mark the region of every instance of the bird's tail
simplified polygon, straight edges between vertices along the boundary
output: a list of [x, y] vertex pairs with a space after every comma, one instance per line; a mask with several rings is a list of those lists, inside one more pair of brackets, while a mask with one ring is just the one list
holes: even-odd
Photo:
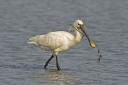
[[36, 35], [36, 36], [29, 38], [29, 42], [26, 42], [29, 44], [38, 45], [38, 43], [39, 35]]

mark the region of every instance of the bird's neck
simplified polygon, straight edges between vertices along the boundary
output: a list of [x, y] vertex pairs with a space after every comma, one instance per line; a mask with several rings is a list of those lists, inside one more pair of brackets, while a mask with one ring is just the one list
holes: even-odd
[[79, 43], [82, 39], [83, 37], [83, 35], [81, 33], [76, 30], [75, 31], [75, 41]]

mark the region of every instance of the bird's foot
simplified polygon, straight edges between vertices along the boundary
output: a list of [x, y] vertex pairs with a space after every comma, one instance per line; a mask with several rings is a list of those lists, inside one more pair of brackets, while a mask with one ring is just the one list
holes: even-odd
[[57, 70], [60, 71], [61, 70], [60, 66], [57, 66]]
[[42, 68], [46, 69], [47, 67], [47, 65], [43, 65], [45, 66]]

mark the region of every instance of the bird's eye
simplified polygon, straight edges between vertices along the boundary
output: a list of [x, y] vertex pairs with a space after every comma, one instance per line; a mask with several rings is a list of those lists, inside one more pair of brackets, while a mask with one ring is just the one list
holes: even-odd
[[79, 27], [81, 24], [78, 23]]

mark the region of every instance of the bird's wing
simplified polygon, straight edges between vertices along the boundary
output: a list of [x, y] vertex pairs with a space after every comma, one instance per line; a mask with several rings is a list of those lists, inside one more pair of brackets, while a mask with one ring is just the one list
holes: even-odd
[[71, 41], [73, 41], [74, 37], [73, 35], [67, 32], [63, 31], [58, 31], [54, 32], [51, 32], [47, 34], [43, 35], [38, 35], [33, 37], [29, 39], [31, 41], [28, 43], [36, 45], [42, 48], [46, 48], [53, 49], [53, 50], [59, 48], [63, 46], [67, 46], [70, 42]]
[[38, 42], [39, 44], [45, 46], [49, 48], [54, 49], [58, 48], [62, 46], [68, 41], [73, 40], [74, 36], [71, 34], [67, 32], [63, 31], [58, 31], [56, 32], [51, 32], [45, 35], [40, 35]]

